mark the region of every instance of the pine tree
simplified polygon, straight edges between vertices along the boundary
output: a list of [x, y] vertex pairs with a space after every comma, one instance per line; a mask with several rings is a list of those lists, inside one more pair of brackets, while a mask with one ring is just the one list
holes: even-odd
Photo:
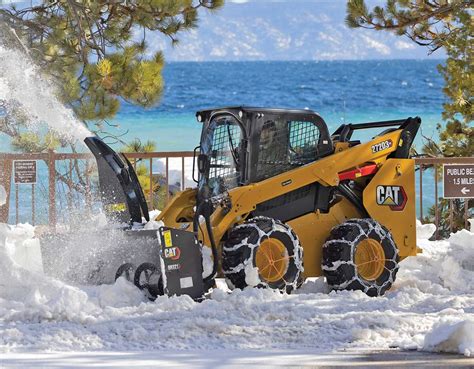
[[[439, 143], [429, 140], [424, 146], [423, 151], [426, 155], [452, 157], [473, 156], [474, 150], [474, 20], [473, 12], [474, 0], [386, 0], [385, 6], [379, 6], [369, 9], [364, 0], [348, 0], [346, 23], [349, 27], [357, 27], [394, 32], [397, 36], [406, 36], [419, 45], [426, 46], [431, 54], [442, 47], [448, 56], [444, 65], [439, 65], [438, 69], [444, 78], [445, 84], [443, 91], [447, 98], [442, 115], [445, 125], [438, 123]], [[439, 207], [441, 217], [439, 230], [441, 235], [449, 235], [450, 226], [449, 215], [450, 203], [454, 210], [453, 225], [455, 230], [463, 227], [464, 203], [468, 203], [468, 214], [473, 215], [474, 200], [440, 200]], [[433, 221], [435, 208], [430, 208], [427, 221]]]
[[[28, 55], [33, 58], [43, 72], [56, 82], [58, 97], [68, 106], [72, 108], [78, 118], [88, 125], [90, 129], [103, 136], [107, 134], [104, 129], [118, 112], [122, 100], [145, 108], [157, 105], [162, 95], [164, 84], [162, 74], [164, 58], [160, 50], [156, 51], [147, 39], [155, 35], [162, 35], [174, 44], [178, 44], [180, 35], [197, 27], [199, 22], [198, 16], [201, 10], [215, 11], [223, 5], [224, 0], [138, 0], [128, 1], [106, 0], [42, 0], [32, 2], [33, 6], [11, 7], [0, 7], [0, 32], [5, 24], [15, 31], [15, 38], [10, 31], [1, 33], [2, 42], [8, 46], [20, 43], [28, 49]], [[53, 134], [41, 135], [28, 132], [27, 120], [20, 106], [0, 101], [0, 131], [12, 137], [12, 148], [20, 151], [37, 152], [69, 146], [70, 150], [75, 151], [74, 143], [65, 141]], [[86, 188], [79, 166], [76, 161], [72, 177], [56, 170], [56, 177], [69, 187], [70, 191], [84, 192]]]
[[162, 94], [164, 85], [162, 74], [164, 58], [160, 50], [153, 52], [146, 38], [152, 34], [162, 34], [174, 44], [179, 42], [179, 35], [198, 26], [198, 11], [203, 8], [213, 11], [223, 6], [224, 0], [145, 0], [127, 1], [105, 0], [90, 1], [80, 0], [68, 0], [50, 1], [44, 0], [30, 7], [0, 9], [1, 19], [14, 28], [19, 36], [28, 46], [31, 55], [40, 66], [57, 81], [59, 95], [67, 105], [71, 106], [78, 117], [85, 122], [97, 124], [100, 130], [103, 123], [115, 116], [119, 109], [122, 100], [144, 107], [149, 107], [157, 104]]
[[389, 31], [401, 36], [406, 36], [419, 45], [428, 47], [430, 53], [442, 48], [447, 52], [446, 64], [437, 67], [444, 77], [445, 83], [444, 92], [448, 100], [444, 105], [443, 118], [446, 122], [445, 126], [437, 125], [440, 133], [440, 144], [434, 146], [432, 142], [425, 146], [425, 152], [430, 154], [446, 156], [471, 156], [474, 151], [474, 130], [472, 126], [474, 115], [474, 23], [473, 13], [474, 0], [386, 0], [385, 6], [375, 6], [372, 10], [367, 6], [364, 0], [348, 0], [346, 23], [349, 27], [360, 27], [369, 29]]

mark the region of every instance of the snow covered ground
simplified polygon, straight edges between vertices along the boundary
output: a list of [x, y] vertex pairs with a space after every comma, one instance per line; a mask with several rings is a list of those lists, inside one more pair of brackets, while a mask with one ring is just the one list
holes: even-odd
[[[155, 302], [148, 302], [137, 288], [120, 278], [114, 285], [88, 286], [74, 286], [43, 275], [35, 261], [23, 255], [35, 255], [38, 245], [32, 226], [25, 225], [9, 226], [0, 224], [0, 352], [7, 358], [26, 351], [30, 353], [55, 352], [69, 353], [100, 351], [105, 358], [110, 352], [131, 356], [130, 352], [176, 352], [175, 359], [181, 356], [186, 367], [203, 366], [209, 354], [215, 350], [240, 351], [243, 356], [259, 357], [259, 352], [303, 352], [315, 355], [343, 350], [386, 349], [396, 347], [438, 352], [452, 352], [474, 357], [474, 234], [464, 230], [452, 235], [448, 240], [433, 242], [428, 240], [434, 229], [432, 225], [418, 226], [419, 246], [424, 250], [421, 255], [403, 260], [395, 285], [384, 297], [371, 298], [360, 292], [330, 292], [322, 278], [307, 281], [302, 288], [292, 295], [260, 289], [229, 292], [222, 280], [206, 302], [197, 303], [187, 297], [159, 297]], [[184, 359], [200, 357], [201, 361]]]

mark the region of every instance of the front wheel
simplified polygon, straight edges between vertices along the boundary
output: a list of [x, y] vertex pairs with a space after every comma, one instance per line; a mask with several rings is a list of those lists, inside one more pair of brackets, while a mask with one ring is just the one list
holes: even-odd
[[255, 217], [235, 227], [230, 231], [229, 236], [223, 247], [222, 262], [222, 267], [229, 286], [242, 289], [248, 286], [259, 287], [266, 287], [288, 292], [288, 293], [300, 286], [303, 278], [303, 250], [298, 238], [290, 226], [278, 220], [265, 217]]
[[329, 237], [323, 246], [323, 263], [322, 268], [330, 288], [338, 290], [360, 290], [371, 296], [381, 296], [390, 288], [395, 280], [398, 269], [399, 256], [397, 247], [389, 230], [372, 218], [365, 219], [351, 219], [333, 228]]

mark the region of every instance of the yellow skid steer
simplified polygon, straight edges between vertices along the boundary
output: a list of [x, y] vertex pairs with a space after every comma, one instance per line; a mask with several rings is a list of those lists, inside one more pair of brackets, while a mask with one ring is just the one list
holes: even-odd
[[[203, 125], [200, 144], [195, 151], [197, 186], [176, 194], [155, 220], [163, 222], [163, 226], [158, 232], [159, 262], [147, 262], [136, 268], [130, 264], [122, 265], [116, 276], [133, 273], [135, 283], [153, 296], [160, 294], [178, 295], [187, 294], [199, 300], [214, 284], [216, 276], [224, 276], [230, 288], [263, 287], [289, 292], [300, 287], [306, 277], [325, 276], [330, 288], [338, 290], [361, 290], [370, 296], [383, 295], [394, 283], [400, 260], [417, 253], [415, 227], [414, 161], [409, 158], [410, 149], [421, 123], [419, 117], [400, 120], [342, 125], [331, 135], [322, 117], [310, 110], [297, 110], [239, 107], [228, 107], [197, 112], [197, 120]], [[110, 214], [132, 224], [148, 216], [145, 198], [130, 164], [97, 138], [87, 138], [86, 142], [98, 160], [100, 183], [105, 204]], [[366, 143], [352, 139], [354, 131], [378, 129], [378, 134]], [[211, 255], [212, 268], [203, 268], [203, 255]], [[111, 184], [117, 177], [119, 185]]]

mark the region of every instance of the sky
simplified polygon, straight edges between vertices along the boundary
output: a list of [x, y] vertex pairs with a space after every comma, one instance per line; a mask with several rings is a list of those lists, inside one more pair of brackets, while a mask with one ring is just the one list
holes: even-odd
[[[350, 29], [345, 25], [346, 7], [346, 0], [226, 0], [224, 7], [216, 12], [200, 11], [199, 28], [179, 34], [180, 43], [176, 46], [171, 45], [169, 38], [155, 32], [147, 35], [151, 54], [157, 51], [162, 51], [168, 61], [242, 61], [265, 60], [352, 60], [407, 59], [443, 59], [445, 55], [442, 49], [430, 56], [426, 48], [418, 46], [406, 37], [400, 37], [388, 32], [362, 29]], [[386, 0], [365, 0], [369, 6], [383, 5]], [[4, 4], [9, 0], [0, 0]]]
[[[360, 60], [383, 59], [423, 59], [427, 58], [440, 59], [445, 57], [442, 51], [428, 56], [428, 50], [415, 44], [406, 37], [400, 37], [388, 32], [363, 29], [350, 29], [345, 25], [346, 7], [346, 0], [227, 0], [223, 8], [216, 12], [201, 11], [199, 27], [189, 32], [181, 34], [178, 46], [172, 47], [167, 39], [154, 34], [148, 39], [153, 51], [162, 50], [167, 60], [176, 61], [236, 61], [259, 60]], [[384, 0], [368, 0], [368, 6], [384, 4]]]

